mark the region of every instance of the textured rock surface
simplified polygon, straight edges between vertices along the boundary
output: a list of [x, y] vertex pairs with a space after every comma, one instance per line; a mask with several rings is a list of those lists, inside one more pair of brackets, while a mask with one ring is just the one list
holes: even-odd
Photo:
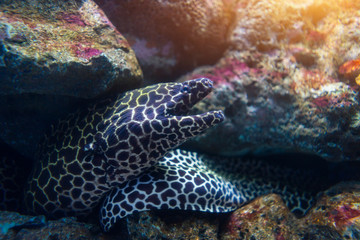
[[173, 212], [162, 216], [147, 212], [130, 217], [123, 226], [120, 226], [110, 233], [102, 233], [97, 224], [83, 223], [71, 218], [65, 218], [55, 221], [46, 221], [43, 216], [36, 217], [21, 215], [17, 213], [9, 212], [0, 212], [0, 239], [57, 239], [61, 240], [74, 239], [100, 239], [104, 240], [109, 239], [186, 239], [217, 239], [219, 221], [216, 217], [210, 220], [203, 214], [190, 214], [182, 212], [180, 217], [179, 212]]
[[142, 73], [134, 54], [126, 40], [113, 26], [93, 1], [68, 1], [64, 3], [53, 1], [42, 0], [35, 3], [31, 1], [1, 1], [0, 6], [0, 113], [0, 119], [2, 131], [0, 137], [5, 141], [27, 155], [31, 155], [38, 138], [43, 135], [43, 129], [53, 120], [72, 109], [82, 99], [93, 98], [111, 89], [123, 90], [139, 86], [142, 79]]
[[223, 239], [291, 239], [290, 237], [292, 232], [290, 222], [295, 222], [296, 217], [290, 213], [278, 195], [270, 194], [257, 199], [232, 213], [225, 225], [223, 233], [221, 235], [222, 240]]
[[345, 185], [338, 185], [330, 189], [320, 198], [316, 204], [305, 217], [298, 219], [290, 213], [279, 197], [273, 194], [261, 197], [234, 212], [229, 218], [221, 235], [221, 239], [313, 239], [359, 239], [360, 235], [360, 209], [359, 205], [360, 197], [360, 191], [359, 182]]
[[215, 215], [200, 213], [193, 213], [177, 211], [164, 212], [161, 215], [148, 212], [144, 212], [134, 216], [130, 217], [127, 223], [130, 239], [206, 239], [217, 239], [219, 224], [219, 218]]
[[[42, 217], [32, 217], [9, 212], [0, 212], [0, 238], [5, 239], [126, 239], [272, 239], [276, 240], [285, 239], [359, 239], [360, 233], [360, 188], [359, 182], [340, 184], [326, 191], [304, 218], [296, 218], [287, 208], [278, 195], [272, 194], [260, 197], [230, 214], [224, 215], [177, 211], [145, 212], [130, 216], [109, 233], [102, 233], [96, 223], [83, 223], [70, 218], [65, 218], [55, 221], [47, 221]], [[95, 222], [97, 218], [93, 216]]]
[[36, 217], [20, 215], [21, 214], [10, 212], [0, 212], [0, 239], [39, 239], [50, 240], [54, 239], [63, 240], [78, 239], [76, 240], [85, 239], [111, 239], [111, 237], [107, 237], [102, 234], [99, 228], [90, 224], [80, 223], [71, 218], [66, 218], [55, 221], [46, 221], [44, 217], [40, 216]]
[[[314, 153], [332, 161], [360, 160], [360, 152], [354, 147], [356, 142], [360, 142], [359, 105], [358, 85], [338, 71], [340, 65], [357, 55], [359, 51], [356, 41], [359, 37], [356, 28], [360, 18], [359, 12], [353, 9], [360, 9], [359, 5], [354, 3], [350, 9], [346, 4], [308, 1], [304, 4], [288, 4], [283, 1], [250, 1], [247, 5], [239, 9], [239, 19], [231, 38], [233, 48], [215, 65], [210, 67], [200, 67], [181, 79], [205, 76], [218, 83], [208, 101], [197, 107], [203, 111], [209, 109], [223, 107], [227, 120], [220, 126], [208, 132], [206, 136], [198, 137], [194, 144], [208, 152], [220, 152], [224, 154], [236, 154], [249, 152], [264, 154], [265, 150], [282, 151], [297, 151]], [[303, 18], [298, 17], [298, 12], [303, 12]]]
[[[215, 81], [216, 88], [212, 96], [197, 106], [197, 110], [224, 109], [228, 121], [190, 144], [211, 153], [236, 154], [242, 153], [267, 154], [265, 150], [278, 151], [288, 150], [315, 153], [331, 161], [359, 160], [360, 117], [358, 71], [349, 71], [342, 66], [359, 62], [360, 51], [358, 27], [360, 23], [360, 2], [352, 0], [268, 0], [232, 1], [139, 1], [98, 1], [120, 30], [124, 29], [147, 74], [157, 80], [205, 63], [212, 63], [228, 48], [221, 60], [213, 66], [198, 68], [180, 80], [205, 76]], [[74, 109], [82, 99], [91, 98], [116, 85], [139, 84], [141, 73], [131, 50], [124, 39], [91, 1], [35, 1], [4, 1], [0, 2], [0, 129], [0, 137], [23, 153], [31, 155], [44, 130], [51, 121]], [[298, 219], [291, 214], [277, 195], [263, 196], [240, 208], [222, 225], [225, 216], [178, 212], [144, 213], [132, 216], [124, 220], [122, 228], [105, 235], [99, 231], [97, 216], [87, 218], [95, 224], [87, 224], [70, 219], [46, 221], [41, 217], [22, 216], [16, 213], [0, 212], [0, 239], [124, 239], [124, 232], [136, 239], [160, 238], [170, 239], [360, 239], [360, 199], [359, 182], [346, 185], [339, 185], [327, 191], [305, 217]], [[115, 22], [125, 16], [123, 24]], [[121, 5], [134, 8], [116, 9]], [[236, 10], [236, 18], [231, 14]], [[124, 13], [117, 17], [116, 12]]]
[[220, 57], [228, 44], [227, 34], [233, 21], [235, 0], [215, 0], [201, 1], [191, 0], [161, 1], [159, 0], [149, 1], [97, 0], [97, 2], [117, 28], [127, 37], [138, 58], [146, 77], [151, 77], [158, 81], [160, 77], [169, 82], [169, 76], [173, 76], [199, 65], [212, 63]]
[[[120, 33], [116, 31], [100, 9], [91, 1], [80, 2], [72, 1], [57, 5], [54, 1], [41, 1], [35, 6], [29, 1], [2, 1], [0, 8], [0, 37], [1, 43], [0, 47], [1, 65], [0, 71], [1, 75], [1, 83], [0, 94], [5, 95], [25, 93], [33, 93], [70, 96], [84, 98], [92, 98], [102, 93], [117, 84], [124, 86], [138, 86], [141, 80], [141, 73], [135, 57], [126, 40]], [[54, 11], [47, 11], [51, 7]]]

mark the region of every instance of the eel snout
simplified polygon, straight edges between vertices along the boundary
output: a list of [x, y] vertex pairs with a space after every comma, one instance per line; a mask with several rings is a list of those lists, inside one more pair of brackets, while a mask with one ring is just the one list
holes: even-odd
[[171, 90], [172, 100], [167, 103], [166, 108], [166, 112], [168, 116], [182, 115], [186, 115], [192, 107], [198, 102], [204, 98], [212, 91], [213, 87], [213, 83], [210, 79], [204, 78], [197, 78], [199, 79], [194, 79], [186, 81], [182, 83], [178, 83], [174, 86], [172, 92]]
[[207, 112], [193, 115], [187, 115], [192, 106], [204, 98], [213, 90], [213, 83], [210, 79], [204, 78], [199, 78], [197, 79], [189, 80], [175, 86], [173, 92], [177, 90], [177, 94], [173, 95], [173, 101], [168, 102], [165, 118], [163, 121], [167, 127], [163, 131], [170, 135], [168, 138], [173, 145], [177, 145], [187, 139], [200, 134], [207, 129], [220, 123], [225, 119], [224, 113], [220, 110]]

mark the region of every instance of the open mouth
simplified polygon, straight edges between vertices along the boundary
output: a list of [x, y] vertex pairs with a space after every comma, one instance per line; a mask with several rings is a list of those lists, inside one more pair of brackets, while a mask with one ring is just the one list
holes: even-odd
[[176, 88], [177, 94], [173, 98], [174, 102], [170, 101], [167, 105], [165, 116], [167, 117], [176, 116], [186, 116], [189, 112], [192, 107], [198, 102], [204, 98], [211, 92], [213, 87], [213, 83], [210, 79], [204, 78], [197, 79], [189, 80], [184, 82]]
[[184, 140], [202, 133], [202, 132], [211, 127], [216, 125], [224, 120], [225, 116], [221, 110], [217, 111], [211, 111], [199, 114], [189, 115], [190, 109], [198, 102], [207, 96], [213, 90], [213, 85], [211, 80], [204, 78], [200, 78], [183, 82], [183, 83], [174, 85], [172, 92], [172, 99], [166, 103], [165, 116], [164, 122], [170, 127], [165, 127], [165, 132], [170, 133], [175, 133], [178, 137], [173, 136], [172, 141], [177, 144]]

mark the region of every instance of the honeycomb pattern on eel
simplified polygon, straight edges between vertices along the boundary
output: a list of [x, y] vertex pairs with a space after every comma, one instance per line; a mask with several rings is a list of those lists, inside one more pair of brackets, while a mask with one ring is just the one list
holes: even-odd
[[221, 111], [213, 111], [196, 115], [186, 115], [191, 107], [197, 102], [205, 97], [212, 89], [212, 82], [205, 78], [201, 78], [180, 83], [162, 83], [135, 90], [129, 91], [119, 96], [114, 100], [110, 99], [100, 102], [72, 115], [67, 119], [59, 122], [46, 136], [38, 152], [38, 159], [27, 185], [25, 192], [25, 202], [27, 210], [33, 214], [42, 214], [52, 218], [88, 214], [111, 189], [134, 178], [156, 164], [168, 151], [178, 146], [186, 140], [223, 121], [225, 117]]

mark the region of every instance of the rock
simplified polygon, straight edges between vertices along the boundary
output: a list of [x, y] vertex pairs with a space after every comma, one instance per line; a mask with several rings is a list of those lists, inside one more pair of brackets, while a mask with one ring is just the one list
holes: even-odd
[[113, 26], [93, 1], [71, 1], [64, 3], [47, 0], [42, 0], [34, 4], [30, 1], [1, 1], [0, 6], [0, 109], [1, 115], [0, 119], [2, 131], [0, 137], [25, 155], [31, 156], [40, 137], [51, 122], [72, 110], [82, 100], [96, 97], [112, 90], [118, 91], [138, 87], [142, 79], [142, 73], [135, 56], [127, 41]]
[[15, 239], [17, 230], [22, 228], [21, 227], [35, 228], [44, 226], [46, 222], [45, 218], [42, 216], [34, 217], [30, 216], [20, 215], [19, 213], [2, 211], [0, 213], [0, 227], [1, 229], [0, 234], [0, 238], [3, 239]]
[[359, 239], [360, 235], [360, 208], [358, 203], [360, 199], [360, 184], [355, 182], [354, 183], [340, 184], [327, 190], [305, 217], [298, 219], [289, 212], [279, 196], [272, 194], [261, 197], [248, 204], [234, 212], [229, 218], [225, 224], [224, 231], [220, 234], [222, 239], [340, 239]]
[[318, 57], [317, 55], [310, 50], [305, 48], [299, 48], [293, 47], [295, 48], [291, 48], [290, 51], [294, 58], [296, 62], [308, 68], [314, 65], [315, 64]]
[[127, 227], [129, 234], [129, 239], [182, 239], [218, 239], [219, 218], [214, 215], [204, 213], [194, 212], [193, 213], [181, 211], [163, 211], [162, 214], [150, 212], [142, 212], [130, 217], [127, 221]]
[[140, 214], [129, 217], [124, 227], [117, 228], [110, 233], [102, 233], [97, 222], [93, 224], [77, 221], [73, 218], [64, 218], [54, 221], [48, 221], [42, 216], [33, 217], [11, 212], [0, 211], [0, 238], [9, 240], [16, 239], [57, 239], [61, 240], [70, 239], [94, 239], [92, 240], [122, 239], [217, 239], [219, 221], [216, 217], [211, 218], [203, 213], [189, 214], [183, 211], [179, 217], [178, 212], [172, 212], [160, 215], [149, 212], [144, 212]]
[[95, 0], [118, 29], [127, 37], [138, 58], [146, 78], [150, 78], [155, 81], [163, 80], [168, 81], [173, 77], [178, 75], [197, 66], [205, 64], [212, 64], [220, 57], [228, 45], [228, 33], [234, 18], [234, 8], [236, 1], [232, 0], [218, 0], [202, 1], [190, 0], [162, 1], [158, 0], [152, 1]]
[[359, 204], [360, 198], [360, 182], [352, 182], [350, 183], [341, 183], [327, 190], [317, 202], [316, 204], [302, 221], [304, 225], [311, 226], [323, 226], [331, 230], [334, 234], [338, 233], [341, 237], [337, 239], [359, 239], [360, 235], [360, 208]]
[[[360, 155], [353, 147], [353, 143], [359, 140], [358, 124], [355, 124], [360, 106], [357, 100], [357, 93], [349, 86], [317, 70], [312, 71], [302, 68], [286, 69], [270, 67], [265, 65], [267, 61], [273, 61], [267, 55], [261, 54], [251, 60], [245, 58], [245, 52], [235, 53], [223, 58], [218, 64], [211, 67], [203, 67], [184, 77], [184, 79], [203, 76], [212, 79], [215, 83], [215, 89], [209, 98], [196, 107], [197, 111], [206, 111], [210, 109], [223, 109], [227, 118], [224, 123], [187, 143], [192, 148], [199, 148], [204, 151], [212, 153], [220, 153], [226, 155], [236, 155], [245, 153], [268, 154], [268, 150], [276, 151], [297, 151], [316, 154], [332, 161], [360, 160]], [[274, 54], [280, 58], [281, 51]]]
[[7, 145], [1, 142], [0, 143], [0, 211], [21, 211], [22, 202], [21, 202], [23, 194], [24, 189], [24, 185], [27, 180], [32, 168], [32, 159], [25, 158], [12, 149]]
[[292, 226], [288, 223], [294, 222], [296, 218], [287, 208], [279, 196], [275, 194], [271, 194], [259, 198], [232, 213], [225, 224], [224, 230], [221, 234], [221, 239], [274, 239], [292, 239]]
[[[237, 21], [234, 24], [234, 29], [230, 34], [230, 43], [232, 47], [241, 50], [249, 50], [258, 51], [271, 54], [271, 51], [278, 49], [287, 50], [291, 53], [294, 47], [300, 49], [304, 49], [299, 53], [295, 53], [297, 59], [307, 67], [313, 67], [319, 69], [333, 77], [338, 77], [338, 69], [340, 65], [347, 61], [355, 59], [360, 55], [360, 48], [358, 43], [359, 33], [356, 28], [359, 24], [359, 13], [360, 5], [358, 1], [344, 1], [344, 2], [320, 0], [296, 1], [278, 0], [262, 1], [252, 0], [238, 5], [236, 17]], [[316, 66], [311, 66], [314, 59]]]
[[[355, 40], [359, 37], [355, 30], [360, 18], [359, 12], [353, 9], [360, 9], [358, 4], [349, 9], [347, 5], [330, 4], [325, 1], [308, 1], [303, 4], [285, 1], [250, 1], [238, 9], [238, 20], [231, 36], [232, 48], [213, 66], [200, 67], [179, 79], [180, 80], [205, 76], [215, 82], [215, 89], [208, 99], [197, 106], [198, 110], [205, 111], [222, 107], [228, 120], [187, 144], [193, 150], [199, 149], [211, 153], [219, 153], [225, 155], [238, 155], [250, 153], [257, 155], [282, 152], [300, 152], [316, 154], [330, 161], [345, 161], [360, 160], [360, 152], [354, 147], [360, 140], [360, 122], [359, 87], [337, 71], [340, 65], [349, 59], [353, 52], [359, 52], [358, 45]], [[304, 18], [296, 18], [298, 12], [304, 12]], [[346, 29], [341, 32], [342, 26]], [[320, 5], [324, 10], [318, 9]]]
[[66, 240], [79, 239], [77, 240], [86, 239], [100, 239], [107, 240], [105, 239], [112, 239], [103, 235], [99, 228], [93, 225], [79, 222], [72, 218], [65, 218], [55, 221], [46, 221], [43, 216], [38, 216], [36, 217], [21, 215], [17, 213], [9, 212], [0, 212], [0, 226], [2, 230], [0, 233], [0, 238], [12, 240], [13, 239], [44, 239], [52, 240], [50, 239]]
[[10, 212], [0, 212], [0, 238], [5, 239], [101, 239], [215, 239], [305, 239], [359, 239], [360, 229], [360, 185], [358, 181], [339, 184], [329, 189], [322, 194], [312, 209], [303, 218], [298, 218], [290, 212], [278, 195], [274, 194], [264, 195], [241, 207], [233, 213], [227, 214], [216, 214], [180, 211], [158, 211], [137, 213], [128, 217], [110, 233], [102, 233], [99, 227], [96, 216], [87, 217], [85, 222], [77, 221], [73, 218], [65, 218], [54, 221], [48, 221], [42, 216], [28, 216]]
[[[128, 86], [138, 86], [141, 80], [141, 73], [135, 57], [125, 38], [115, 29], [102, 12], [92, 1], [66, 3], [60, 6], [53, 1], [42, 0], [36, 7], [25, 1], [3, 1], [0, 6], [1, 12], [0, 24], [1, 48], [1, 85], [0, 94], [5, 95], [25, 93], [31, 93], [91, 98], [97, 96], [115, 85]], [[50, 6], [54, 11], [46, 11]]]

